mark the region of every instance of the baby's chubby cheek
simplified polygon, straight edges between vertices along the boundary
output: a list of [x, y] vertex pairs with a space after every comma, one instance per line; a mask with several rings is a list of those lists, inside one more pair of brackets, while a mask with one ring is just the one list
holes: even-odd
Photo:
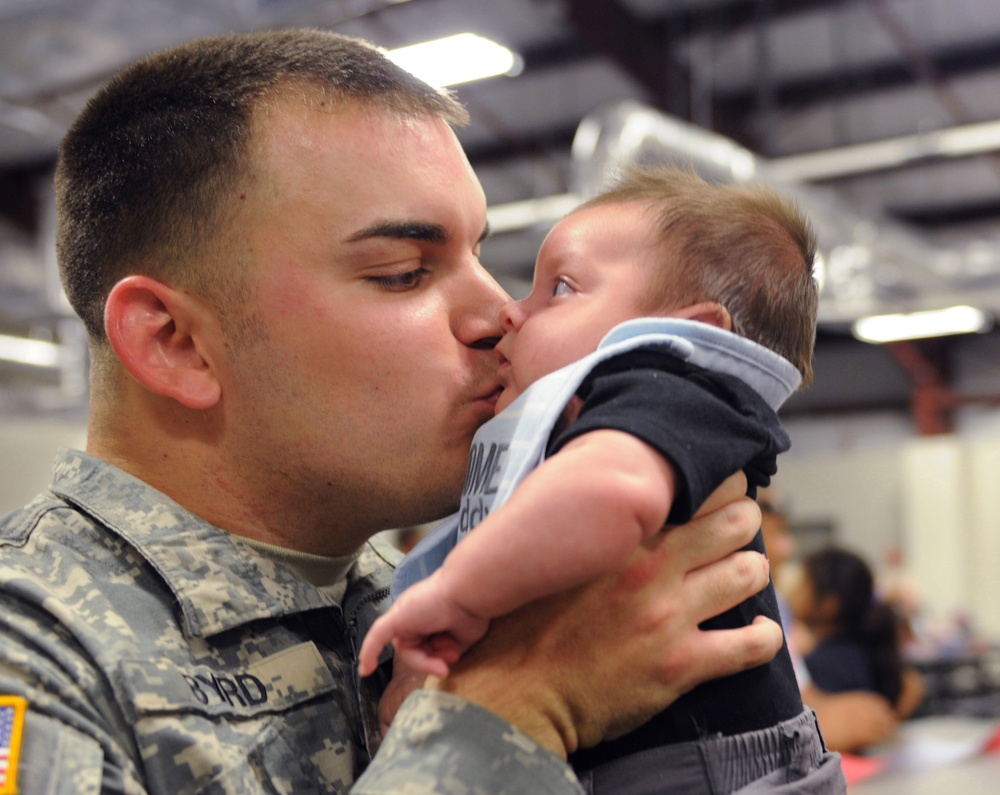
[[498, 399], [495, 408], [495, 414], [498, 414], [514, 402], [521, 392], [511, 383], [506, 386]]

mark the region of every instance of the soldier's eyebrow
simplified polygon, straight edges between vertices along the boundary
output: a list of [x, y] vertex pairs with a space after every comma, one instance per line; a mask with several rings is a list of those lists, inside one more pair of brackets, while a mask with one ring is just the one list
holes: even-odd
[[353, 243], [376, 238], [387, 238], [401, 240], [410, 240], [430, 243], [436, 245], [445, 245], [449, 239], [448, 231], [441, 225], [427, 222], [405, 220], [401, 221], [383, 220], [369, 225], [353, 233], [347, 238], [347, 242]]
[[[439, 224], [418, 221], [402, 220], [404, 221], [382, 220], [369, 225], [353, 233], [347, 238], [347, 242], [353, 243], [376, 238], [385, 238], [401, 240], [411, 240], [430, 243], [436, 245], [445, 245], [449, 239], [449, 235], [445, 227]], [[481, 243], [489, 237], [491, 233], [490, 225], [487, 221], [476, 243]]]

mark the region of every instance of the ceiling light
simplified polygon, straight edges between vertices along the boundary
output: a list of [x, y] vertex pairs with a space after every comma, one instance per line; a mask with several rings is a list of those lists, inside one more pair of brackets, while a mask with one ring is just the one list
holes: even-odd
[[984, 311], [965, 305], [936, 310], [864, 317], [857, 320], [853, 326], [854, 336], [863, 341], [876, 343], [968, 333], [978, 333], [988, 330], [992, 323], [990, 318]]
[[529, 199], [491, 207], [487, 211], [487, 218], [491, 232], [495, 234], [526, 228], [539, 223], [554, 223], [578, 208], [583, 198], [574, 193], [564, 193], [535, 199]]
[[398, 65], [433, 86], [443, 87], [499, 75], [514, 75], [520, 72], [523, 64], [518, 55], [502, 45], [472, 33], [462, 33], [443, 38], [388, 51], [387, 56]]
[[0, 360], [4, 360], [29, 365], [43, 367], [56, 367], [59, 362], [59, 346], [52, 342], [5, 335], [0, 335]]

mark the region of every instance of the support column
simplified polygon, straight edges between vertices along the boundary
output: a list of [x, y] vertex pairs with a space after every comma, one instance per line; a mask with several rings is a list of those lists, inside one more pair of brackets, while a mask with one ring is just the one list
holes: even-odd
[[902, 454], [901, 505], [904, 533], [904, 552], [908, 570], [920, 586], [925, 606], [930, 612], [929, 618], [949, 620], [958, 612], [967, 612], [973, 604], [974, 589], [971, 581], [969, 561], [974, 553], [971, 548], [974, 536], [970, 529], [967, 499], [969, 483], [966, 478], [962, 447], [953, 435], [918, 437], [905, 447]]

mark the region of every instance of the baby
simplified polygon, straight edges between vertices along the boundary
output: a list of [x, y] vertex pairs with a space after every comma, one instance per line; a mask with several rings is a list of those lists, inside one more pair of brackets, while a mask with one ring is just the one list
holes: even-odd
[[[489, 620], [540, 598], [576, 587], [620, 566], [643, 540], [670, 524], [686, 522], [719, 484], [737, 470], [745, 471], [751, 495], [776, 472], [776, 456], [790, 445], [775, 411], [810, 373], [817, 303], [812, 232], [794, 207], [764, 188], [708, 184], [692, 173], [672, 168], [632, 168], [615, 187], [581, 206], [552, 229], [538, 255], [532, 293], [501, 310], [502, 338], [496, 348], [509, 375], [494, 418], [475, 438], [461, 509], [420, 544], [396, 572], [397, 600], [366, 636], [359, 658], [362, 675], [375, 670], [380, 650], [391, 641], [396, 649], [397, 668], [444, 676], [450, 665], [486, 632]], [[663, 791], [666, 781], [686, 792], [729, 791], [757, 782], [813, 787], [810, 792], [842, 792], [845, 785], [835, 756], [825, 752], [812, 713], [803, 707], [786, 649], [773, 662], [754, 670], [701, 685], [634, 733], [576, 754], [571, 761], [592, 791], [621, 790], [623, 769], [638, 788], [627, 792]], [[706, 625], [720, 629], [745, 625], [761, 615], [779, 619], [772, 586]]]

